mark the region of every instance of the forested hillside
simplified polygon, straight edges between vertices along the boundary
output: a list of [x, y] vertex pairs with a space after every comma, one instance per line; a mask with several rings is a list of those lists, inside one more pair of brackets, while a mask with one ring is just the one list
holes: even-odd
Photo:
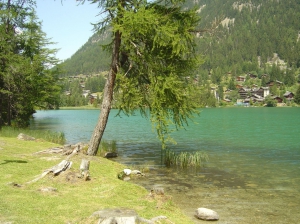
[[[232, 104], [239, 101], [251, 105], [254, 101], [258, 106], [267, 104], [266, 99], [271, 101], [270, 106], [281, 102], [289, 104], [294, 101], [300, 104], [300, 100], [287, 99], [285, 95], [289, 92], [297, 93], [295, 99], [300, 97], [300, 89], [298, 89], [300, 81], [300, 2], [296, 0], [254, 0], [250, 1], [220, 0], [188, 0], [183, 7], [189, 8], [195, 7], [201, 19], [196, 34], [196, 50], [203, 59], [203, 64], [192, 74], [186, 78], [199, 87], [199, 91], [195, 94], [194, 98], [200, 106], [211, 106], [222, 105], [224, 101]], [[105, 35], [94, 34], [72, 57], [63, 63], [65, 71], [63, 76], [88, 75], [95, 75], [107, 70], [110, 64], [109, 54], [103, 51], [101, 45], [109, 44], [110, 36], [107, 32]], [[256, 99], [260, 87], [267, 87], [269, 92], [262, 96], [262, 99]], [[264, 98], [269, 94], [268, 98]]]
[[72, 57], [66, 60], [62, 63], [65, 71], [63, 76], [68, 76], [72, 75], [85, 74], [85, 75], [98, 73], [102, 71], [106, 71], [109, 67], [110, 61], [110, 57], [109, 59], [110, 54], [102, 49], [102, 45], [105, 45], [109, 43], [109, 35], [102, 35], [94, 34]]
[[202, 0], [197, 4], [202, 5], [202, 9], [200, 13], [202, 20], [201, 26], [205, 26], [216, 18], [222, 18], [221, 24], [216, 31], [214, 37], [199, 40], [199, 50], [207, 56], [204, 68], [211, 69], [221, 68], [224, 73], [230, 71], [237, 75], [243, 72], [254, 71], [264, 67], [266, 62], [270, 61], [276, 53], [280, 59], [287, 63], [288, 67], [300, 67], [300, 44], [299, 40], [300, 28], [299, 20], [300, 16], [300, 2], [296, 0], [289, 0], [285, 1], [279, 0], [266, 0], [238, 1], [230, 0], [225, 1], [219, 0]]
[[[239, 75], [244, 72], [257, 71], [264, 68], [266, 62], [271, 61], [275, 52], [278, 56], [278, 58], [287, 63], [288, 67], [300, 67], [300, 25], [299, 21], [300, 15], [300, 2], [296, 0], [254, 0], [250, 1], [220, 0], [188, 0], [186, 7], [197, 7], [201, 20], [199, 27], [201, 29], [210, 28], [212, 23], [216, 20], [220, 22], [219, 26], [212, 32], [202, 33], [198, 36], [198, 47], [199, 53], [205, 57], [205, 62], [201, 68], [199, 68], [199, 73], [204, 75], [210, 72], [225, 74], [230, 71], [234, 75]], [[103, 37], [95, 34], [69, 59], [64, 62], [65, 70], [65, 75], [90, 74], [106, 70], [110, 62], [108, 54], [103, 51], [100, 45], [108, 42], [109, 34]]]

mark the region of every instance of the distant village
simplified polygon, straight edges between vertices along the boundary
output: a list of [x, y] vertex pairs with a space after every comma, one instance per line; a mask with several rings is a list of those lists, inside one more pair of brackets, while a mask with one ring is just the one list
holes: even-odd
[[[233, 90], [228, 89], [224, 89], [223, 96], [221, 100], [218, 93], [218, 87], [211, 87], [211, 91], [214, 95], [217, 100], [229, 103], [233, 103], [238, 106], [249, 106], [251, 102], [254, 103], [258, 102], [263, 104], [267, 96], [269, 96], [276, 101], [278, 105], [283, 106], [287, 103], [292, 101], [294, 98], [294, 92], [286, 91], [281, 97], [279, 96], [270, 94], [270, 88], [275, 85], [278, 89], [285, 84], [277, 80], [268, 82], [266, 87], [262, 87], [255, 84], [246, 87], [243, 85], [246, 81], [247, 77], [251, 79], [258, 79], [257, 75], [249, 73], [247, 75], [241, 76], [236, 76], [235, 80], [237, 84], [235, 85], [238, 92], [239, 97], [236, 102], [231, 102], [230, 98], [230, 94]], [[93, 93], [89, 90], [85, 90], [85, 81], [87, 78], [100, 76], [100, 74], [95, 75], [84, 75], [70, 76], [68, 81], [75, 80], [79, 80], [82, 90], [82, 94], [84, 97], [89, 99], [89, 103], [92, 104], [97, 99], [101, 99], [103, 93]], [[65, 95], [70, 96], [72, 92], [68, 91], [65, 91]], [[261, 77], [267, 76], [266, 74]]]
[[[267, 82], [267, 86], [265, 87], [259, 87], [258, 85], [254, 84], [253, 83], [251, 87], [245, 87], [242, 85], [246, 80], [246, 76], [237, 76], [236, 79], [237, 84], [236, 85], [237, 90], [238, 88], [239, 99], [237, 100], [236, 105], [240, 105], [249, 106], [251, 101], [254, 103], [257, 102], [263, 103], [264, 102], [266, 97], [269, 96], [274, 100], [280, 105], [284, 104], [284, 102], [291, 102], [294, 98], [294, 93], [287, 91], [283, 94], [283, 97], [282, 97], [275, 95], [270, 95], [270, 88], [275, 85], [276, 85], [277, 89], [284, 85], [283, 82], [277, 81], [279, 80]], [[224, 101], [229, 102], [228, 95], [232, 90], [228, 89], [224, 91]], [[256, 79], [257, 77], [258, 76], [252, 74], [248, 74], [249, 78], [252, 79]], [[266, 76], [268, 75], [264, 75], [262, 76]]]

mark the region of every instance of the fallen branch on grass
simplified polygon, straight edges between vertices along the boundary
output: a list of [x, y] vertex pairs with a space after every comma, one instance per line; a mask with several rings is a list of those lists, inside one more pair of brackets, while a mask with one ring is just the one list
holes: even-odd
[[[79, 153], [82, 148], [82, 144], [76, 144], [74, 148], [69, 148], [66, 153], [66, 151], [65, 150], [64, 155], [68, 155], [66, 159], [63, 160], [58, 164], [46, 170], [40, 175], [38, 176], [34, 179], [26, 183], [27, 184], [29, 184], [37, 181], [41, 179], [47, 175], [47, 174], [51, 173], [55, 176], [60, 174], [62, 172], [67, 170], [71, 168], [72, 164], [72, 161], [70, 161], [71, 157]], [[83, 158], [81, 165], [80, 164], [80, 169], [82, 173], [82, 178], [83, 176], [85, 180], [89, 180], [89, 161], [84, 159]], [[54, 148], [56, 149], [54, 150], [50, 149], [50, 151], [48, 149], [48, 153], [49, 152], [56, 151], [57, 148]], [[45, 151], [40, 151], [40, 153], [45, 153]]]

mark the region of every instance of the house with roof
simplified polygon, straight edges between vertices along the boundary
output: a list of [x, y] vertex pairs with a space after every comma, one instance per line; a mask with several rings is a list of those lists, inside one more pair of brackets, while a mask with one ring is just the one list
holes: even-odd
[[279, 87], [283, 85], [283, 82], [277, 80], [275, 81], [270, 81], [267, 83], [266, 84], [270, 87], [274, 85], [278, 85], [276, 86]]
[[269, 95], [270, 94], [270, 90], [269, 87], [261, 87], [252, 92], [256, 92], [254, 93], [264, 98], [265, 97]]
[[289, 101], [294, 99], [294, 94], [291, 92], [287, 91], [283, 96], [284, 97], [288, 100], [289, 100]]
[[264, 101], [264, 97], [261, 96], [257, 94], [253, 94], [251, 98], [253, 101], [254, 102], [263, 102]]
[[274, 96], [271, 98], [277, 101], [277, 103], [282, 103], [283, 101], [284, 100], [280, 97], [278, 96]]
[[240, 88], [238, 91], [239, 94], [241, 99], [245, 99], [250, 96], [251, 96], [252, 92], [253, 91], [249, 88], [243, 87], [244, 88]]
[[246, 80], [246, 76], [237, 76], [236, 79], [236, 81], [241, 82], [245, 82]]
[[257, 77], [257, 75], [250, 73], [248, 73], [249, 78], [254, 79], [258, 78]]
[[244, 86], [240, 84], [236, 84], [236, 89], [244, 88], [242, 87]]
[[86, 99], [88, 95], [89, 97], [90, 91], [91, 90], [83, 90], [82, 96], [83, 95]]

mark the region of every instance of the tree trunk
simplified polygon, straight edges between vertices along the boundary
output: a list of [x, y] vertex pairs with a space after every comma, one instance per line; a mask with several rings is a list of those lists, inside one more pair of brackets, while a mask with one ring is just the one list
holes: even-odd
[[112, 61], [109, 72], [104, 89], [103, 100], [100, 113], [97, 124], [91, 137], [87, 154], [91, 156], [96, 155], [103, 135], [105, 130], [109, 115], [111, 109], [111, 105], [113, 98], [113, 91], [115, 83], [116, 75], [118, 71], [119, 55], [121, 40], [121, 33], [117, 32], [115, 33], [114, 42], [114, 46], [112, 54]]
[[80, 166], [81, 175], [84, 179], [86, 182], [89, 178], [89, 169], [90, 161], [85, 159], [82, 159]]
[[[1, 92], [0, 93], [0, 131], [2, 127], [4, 122], [2, 117], [3, 111], [3, 105], [4, 107], [3, 102], [3, 96]], [[1, 88], [1, 84], [0, 86]]]

